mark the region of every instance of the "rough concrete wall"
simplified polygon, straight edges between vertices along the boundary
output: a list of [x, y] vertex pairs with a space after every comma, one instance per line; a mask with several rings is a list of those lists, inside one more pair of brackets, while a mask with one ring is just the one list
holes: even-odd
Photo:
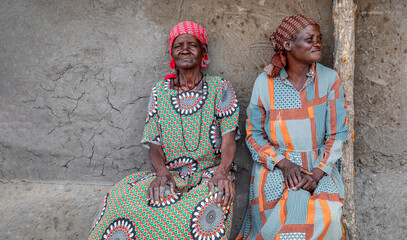
[[[139, 144], [144, 125], [148, 98], [152, 86], [169, 72], [167, 47], [168, 35], [173, 26], [184, 20], [195, 20], [207, 29], [211, 62], [206, 72], [213, 75], [220, 75], [232, 82], [241, 104], [241, 129], [244, 133], [245, 111], [255, 79], [269, 61], [273, 53], [267, 38], [284, 17], [298, 13], [303, 13], [312, 17], [320, 23], [325, 37], [324, 64], [332, 67], [333, 29], [331, 14], [332, 2], [324, 0], [221, 1], [151, 0], [132, 1], [128, 0], [15, 0], [0, 2], [0, 175], [0, 179], [63, 180], [74, 182], [106, 182], [113, 183], [133, 172], [150, 169], [147, 151]], [[238, 144], [239, 148], [236, 160], [239, 167], [238, 178], [238, 199], [234, 208], [239, 210], [235, 215], [233, 235], [239, 228], [246, 206], [251, 164], [251, 160], [242, 138]]]
[[[331, 67], [333, 46], [332, 35], [331, 2], [324, 0], [217, 1], [153, 0], [149, 1], [111, 0], [66, 1], [36, 0], [0, 1], [0, 179], [22, 178], [42, 180], [61, 180], [112, 183], [135, 171], [150, 169], [146, 151], [140, 147], [139, 143], [144, 124], [148, 94], [152, 86], [168, 72], [167, 37], [171, 28], [181, 20], [193, 20], [203, 25], [208, 31], [211, 62], [208, 73], [222, 76], [232, 81], [241, 103], [241, 126], [244, 131], [245, 109], [247, 105], [253, 81], [273, 54], [268, 42], [268, 36], [283, 17], [296, 13], [304, 13], [313, 17], [321, 23], [325, 41], [324, 64]], [[357, 20], [355, 98], [356, 119], [355, 150], [355, 183], [358, 230], [361, 239], [403, 239], [407, 234], [405, 225], [407, 212], [406, 193], [406, 133], [407, 48], [407, 8], [404, 0], [357, 0], [358, 9]], [[240, 167], [238, 182], [240, 199], [244, 199], [250, 173], [251, 162], [243, 141], [239, 141], [237, 162]], [[241, 209], [247, 202], [239, 200], [237, 208]]]
[[355, 104], [355, 190], [356, 216], [360, 239], [405, 239], [407, 235], [407, 193], [406, 189], [407, 181], [406, 171], [407, 167], [407, 139], [406, 135], [407, 129], [407, 43], [407, 2], [403, 0], [376, 0], [364, 1], [360, 0], [356, 2], [358, 6], [356, 43]]
[[[139, 144], [145, 120], [147, 100], [151, 87], [168, 72], [167, 40], [170, 29], [181, 20], [193, 20], [203, 25], [208, 31], [211, 62], [208, 73], [222, 76], [231, 81], [235, 88], [241, 103], [242, 112], [240, 124], [244, 130], [245, 111], [254, 79], [273, 54], [268, 41], [268, 36], [284, 16], [300, 12], [310, 15], [321, 22], [325, 36], [332, 35], [331, 5], [322, 0], [309, 3], [294, 0], [286, 1], [149, 1], [104, 0], [94, 1], [1, 1], [0, 6], [0, 28], [2, 33], [0, 43], [0, 107], [0, 178], [6, 179], [21, 178], [41, 180], [98, 181], [114, 182], [133, 172], [150, 168], [146, 151]], [[251, 162], [243, 141], [240, 141], [237, 162], [239, 166], [239, 200], [246, 199]], [[332, 41], [328, 36], [324, 63], [331, 63]], [[237, 231], [244, 211], [235, 215], [234, 235]], [[248, 201], [237, 201], [236, 209], [244, 209]]]
[[[273, 53], [267, 37], [285, 16], [301, 12], [313, 17], [321, 23], [323, 33], [326, 37], [323, 63], [331, 67], [333, 42], [332, 37], [331, 3], [324, 0], [305, 1], [300, 0], [278, 1], [186, 1], [182, 0], [164, 1], [157, 0], [141, 1], [120, 0], [58, 1], [37, 0], [33, 1], [16, 0], [0, 2], [0, 28], [2, 33], [0, 43], [0, 107], [0, 177], [5, 179], [20, 178], [46, 180], [105, 181], [114, 182], [135, 171], [150, 169], [147, 153], [139, 144], [144, 125], [147, 101], [151, 87], [169, 72], [167, 48], [168, 34], [172, 27], [182, 20], [193, 20], [201, 24], [208, 30], [210, 63], [208, 74], [220, 75], [231, 81], [240, 100], [242, 111], [240, 124], [244, 132], [245, 111], [254, 81]], [[237, 162], [243, 169], [249, 170], [251, 162], [243, 141], [240, 141]]]

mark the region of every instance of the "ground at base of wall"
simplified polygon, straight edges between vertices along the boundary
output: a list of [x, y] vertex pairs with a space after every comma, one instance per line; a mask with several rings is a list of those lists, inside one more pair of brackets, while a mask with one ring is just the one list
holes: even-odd
[[92, 222], [103, 197], [112, 185], [97, 185], [62, 183], [52, 183], [30, 182], [22, 180], [16, 180], [5, 182], [0, 181], [0, 230], [1, 234], [0, 239], [10, 240], [25, 239], [35, 240], [60, 239], [72, 240], [77, 239], [86, 239], [89, 233]]
[[[95, 216], [103, 198], [112, 186], [111, 184], [97, 185], [91, 184], [60, 182], [56, 183], [44, 182], [33, 182], [25, 180], [14, 180], [6, 181], [0, 179], [0, 240], [20, 240], [24, 239], [37, 240], [63, 239], [66, 240], [82, 240], [87, 238], [89, 233]], [[245, 191], [238, 191], [237, 198], [235, 202], [235, 209], [241, 209], [240, 212], [235, 211], [233, 219], [234, 223], [231, 234], [231, 240], [236, 235], [239, 230], [246, 209], [247, 199], [247, 195]], [[245, 187], [244, 183], [239, 185]]]

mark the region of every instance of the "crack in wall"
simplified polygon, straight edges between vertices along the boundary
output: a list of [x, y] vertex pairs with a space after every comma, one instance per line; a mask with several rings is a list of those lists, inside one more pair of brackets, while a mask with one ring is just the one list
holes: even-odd
[[66, 73], [74, 67], [70, 62], [67, 66], [60, 70], [56, 71], [56, 73], [58, 76], [54, 79], [51, 80], [54, 82], [55, 82], [61, 79], [64, 74], [65, 76], [65, 72]]
[[114, 150], [131, 149], [130, 148], [140, 147], [142, 145], [140, 144], [136, 145], [131, 145], [127, 146], [113, 147]]
[[93, 142], [92, 141], [92, 146], [90, 156], [86, 158], [90, 159], [89, 160], [89, 166], [93, 165], [92, 164], [92, 160], [95, 150], [94, 152], [95, 147], [95, 143]]
[[128, 105], [132, 105], [139, 101], [139, 100], [149, 98], [149, 96], [138, 96], [137, 98], [126, 104]]
[[109, 97], [110, 97], [110, 92], [106, 89], [105, 89], [107, 93], [107, 95], [106, 99], [110, 107], [114, 110], [120, 113], [121, 115], [121, 111], [112, 104]]

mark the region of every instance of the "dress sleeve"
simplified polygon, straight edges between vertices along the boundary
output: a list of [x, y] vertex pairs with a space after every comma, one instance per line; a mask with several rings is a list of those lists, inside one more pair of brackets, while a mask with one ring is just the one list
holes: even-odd
[[221, 136], [225, 135], [225, 134], [236, 130], [236, 140], [240, 138], [240, 133], [238, 129], [238, 124], [239, 110], [238, 101], [235, 93], [230, 82], [226, 80], [222, 80], [222, 89], [221, 94], [218, 94], [216, 101], [216, 105], [215, 112], [217, 123], [220, 129]]
[[325, 126], [325, 141], [321, 149], [321, 153], [317, 156], [318, 167], [327, 174], [331, 174], [332, 170], [336, 163], [342, 156], [342, 150], [343, 144], [347, 139], [348, 136], [347, 121], [346, 99], [345, 98], [343, 86], [341, 82], [338, 74], [336, 74], [336, 78], [328, 94], [327, 102], [327, 106]]
[[152, 90], [148, 106], [148, 111], [147, 116], [146, 123], [142, 137], [141, 143], [144, 147], [149, 148], [151, 143], [159, 145], [161, 145], [161, 133], [159, 119], [159, 115], [157, 109], [158, 105], [157, 104], [157, 94], [155, 86]]
[[253, 89], [251, 99], [247, 111], [246, 130], [247, 134], [246, 139], [246, 143], [251, 153], [253, 161], [260, 163], [264, 167], [270, 170], [274, 170], [276, 164], [280, 161], [285, 158], [283, 155], [276, 153], [276, 149], [271, 141], [270, 141], [264, 128], [265, 120], [268, 119], [266, 111], [260, 97], [260, 93], [257, 79], [255, 85]]

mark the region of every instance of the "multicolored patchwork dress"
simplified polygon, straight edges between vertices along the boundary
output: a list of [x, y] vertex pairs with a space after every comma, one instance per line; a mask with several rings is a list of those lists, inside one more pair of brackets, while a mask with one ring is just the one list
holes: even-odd
[[[346, 104], [343, 87], [338, 75], [335, 71], [320, 64], [312, 64], [306, 83], [301, 90], [297, 91], [287, 79], [286, 69], [281, 69], [278, 77], [272, 78], [265, 73], [260, 74], [255, 83], [247, 113], [248, 117], [246, 126], [247, 134], [246, 142], [254, 160], [250, 188], [250, 202], [243, 225], [237, 239], [281, 239], [290, 240], [327, 239], [331, 240], [340, 239], [342, 234], [341, 224], [344, 195], [344, 188], [341, 176], [341, 170], [340, 159], [342, 155], [342, 145], [346, 141], [348, 133], [346, 125]], [[286, 189], [282, 172], [276, 165], [283, 157], [310, 171], [314, 168], [319, 168], [327, 174], [319, 182], [313, 194], [301, 189], [296, 191]]]
[[[148, 107], [148, 114], [147, 121], [141, 142], [148, 148], [151, 143], [161, 145], [166, 157], [166, 166], [171, 172], [177, 184], [176, 193], [172, 195], [168, 186], [165, 191], [165, 200], [158, 204], [151, 204], [147, 199], [147, 190], [155, 175], [154, 171], [141, 172], [133, 174], [125, 178], [113, 187], [103, 200], [102, 205], [93, 225], [89, 239], [206, 239], [227, 239], [230, 232], [232, 216], [232, 209], [224, 211], [215, 203], [217, 193], [209, 197], [207, 183], [220, 163], [222, 135], [237, 130], [239, 109], [235, 93], [230, 83], [219, 77], [205, 76], [199, 85], [197, 91], [180, 92], [174, 89], [172, 79], [162, 80], [153, 88]], [[230, 180], [234, 180], [233, 168], [229, 175]]]

